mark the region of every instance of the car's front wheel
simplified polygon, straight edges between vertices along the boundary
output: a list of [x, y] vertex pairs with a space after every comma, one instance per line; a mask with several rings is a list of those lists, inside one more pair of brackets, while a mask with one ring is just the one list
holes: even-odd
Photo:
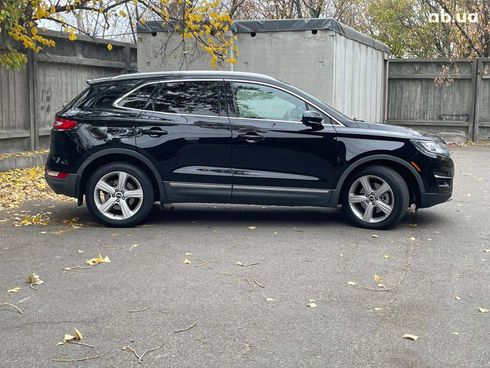
[[409, 190], [403, 177], [394, 170], [390, 168], [382, 166], [369, 166], [362, 169], [350, 177], [344, 188], [342, 202], [344, 210], [351, 221], [355, 224], [362, 227], [374, 229], [383, 229], [393, 227], [403, 218], [407, 211], [409, 204]]
[[92, 215], [107, 226], [118, 227], [128, 227], [136, 225], [145, 219], [150, 212], [154, 201], [154, 192], [152, 184], [145, 172], [132, 165], [121, 162], [104, 165], [97, 169], [90, 177], [87, 183], [86, 198], [87, 206]]

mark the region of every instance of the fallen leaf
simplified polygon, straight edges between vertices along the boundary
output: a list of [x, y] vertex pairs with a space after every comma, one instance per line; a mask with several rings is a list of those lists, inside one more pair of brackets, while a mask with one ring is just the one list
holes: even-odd
[[27, 279], [27, 283], [31, 284], [32, 285], [39, 285], [43, 283], [44, 283], [44, 281], [40, 279], [39, 275], [35, 274], [37, 273], [33, 273], [29, 275], [28, 275]]
[[8, 290], [7, 293], [18, 293], [21, 289], [21, 287], [15, 287], [13, 288]]
[[253, 230], [257, 229], [256, 228], [256, 226], [249, 226], [248, 229]]
[[388, 259], [391, 257], [388, 255], [384, 255], [383, 258], [387, 260]]
[[64, 334], [63, 341], [58, 343], [57, 345], [62, 345], [68, 342], [73, 341], [80, 341], [84, 338], [83, 337], [79, 330], [75, 328], [74, 329], [74, 333], [73, 335], [69, 334]]
[[487, 313], [490, 311], [487, 309], [483, 308], [479, 308], [479, 311], [482, 313]]
[[276, 300], [276, 299], [268, 297], [267, 299], [266, 297], [266, 301], [268, 302], [272, 302]]
[[357, 284], [355, 283], [357, 282], [351, 281], [350, 281], [346, 284], [351, 285], [352, 285], [352, 286]]
[[409, 227], [414, 228], [418, 227], [418, 225], [414, 223], [410, 224], [409, 223]]
[[86, 264], [91, 265], [91, 266], [94, 265], [102, 263], [109, 263], [111, 262], [108, 256], [102, 257], [99, 253], [99, 256], [91, 259], [86, 260]]
[[417, 239], [414, 237], [410, 237], [409, 240], [414, 241]]
[[374, 276], [374, 280], [376, 284], [380, 284], [383, 280], [382, 276], [375, 274]]
[[377, 307], [373, 309], [376, 311], [380, 311], [383, 309], [379, 307]]
[[418, 336], [410, 334], [404, 334], [402, 338], [407, 339], [409, 339], [415, 341], [418, 339]]
[[237, 261], [236, 260], [235, 265], [239, 266], [243, 266], [243, 263], [239, 262], [241, 261]]
[[458, 296], [455, 296], [456, 301], [457, 300], [458, 300], [462, 299]]
[[486, 253], [489, 253], [490, 251], [490, 249], [484, 249], [485, 254]]
[[77, 221], [79, 221], [78, 217], [74, 217], [70, 219], [66, 219], [62, 222], [65, 224], [72, 227], [73, 229], [77, 229], [82, 227], [83, 226], [82, 224]]
[[189, 259], [185, 258], [184, 257], [184, 262], [182, 263], [187, 264], [191, 264], [191, 261]]
[[189, 252], [185, 253], [185, 256], [191, 256], [194, 254], [192, 253]]
[[316, 308], [317, 306], [316, 301], [312, 299], [310, 299], [308, 304], [306, 305], [310, 308]]
[[452, 332], [453, 335], [459, 335], [459, 332]]
[[372, 238], [379, 238], [379, 236], [375, 234], [374, 235], [373, 233]]

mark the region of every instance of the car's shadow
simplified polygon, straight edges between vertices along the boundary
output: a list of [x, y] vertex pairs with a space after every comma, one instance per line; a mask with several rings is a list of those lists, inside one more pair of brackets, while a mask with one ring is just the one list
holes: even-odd
[[[351, 227], [353, 226], [340, 208], [300, 207], [225, 205], [206, 204], [180, 204], [176, 205], [166, 205], [162, 210], [160, 206], [155, 206], [144, 224], [162, 224], [171, 225], [204, 222], [209, 225], [240, 224], [251, 226], [262, 224], [292, 226], [336, 226], [341, 225]], [[423, 210], [414, 215], [407, 214], [401, 221], [399, 226], [407, 226], [411, 224], [416, 224], [421, 227], [427, 227], [450, 226], [454, 225], [448, 215], [443, 212], [434, 210]]]
[[145, 224], [181, 224], [197, 222], [209, 224], [209, 225], [218, 224], [244, 224], [251, 226], [262, 224], [278, 224], [291, 226], [302, 225], [349, 225], [348, 221], [341, 209], [305, 207], [256, 206], [228, 205], [220, 205], [210, 204], [208, 205], [184, 204], [164, 206], [163, 211], [159, 206], [155, 206], [150, 215], [145, 222]]

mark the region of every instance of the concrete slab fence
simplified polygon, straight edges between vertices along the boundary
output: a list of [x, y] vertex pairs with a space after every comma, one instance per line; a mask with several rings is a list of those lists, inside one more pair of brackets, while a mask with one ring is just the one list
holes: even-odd
[[[49, 145], [49, 134], [55, 112], [72, 99], [87, 87], [86, 80], [120, 74], [136, 69], [136, 45], [80, 36], [73, 42], [68, 40], [66, 35], [59, 32], [47, 31], [45, 33], [56, 41], [56, 47], [46, 49], [41, 54], [29, 53], [27, 67], [21, 71], [8, 71], [0, 68], [0, 153], [6, 153], [40, 149], [45, 148]], [[111, 43], [113, 47], [110, 52], [107, 48], [107, 43]]]

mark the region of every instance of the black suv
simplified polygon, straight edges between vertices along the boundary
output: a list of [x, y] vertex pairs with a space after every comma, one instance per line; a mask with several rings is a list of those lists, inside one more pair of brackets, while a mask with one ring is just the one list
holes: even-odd
[[138, 73], [88, 81], [89, 87], [56, 115], [51, 135], [50, 151], [46, 166], [46, 180], [55, 192], [78, 198], [78, 204], [82, 205], [84, 195], [89, 211], [101, 222], [110, 226], [132, 226], [144, 220], [155, 203], [201, 202], [336, 207], [341, 204], [353, 224], [368, 228], [381, 229], [397, 225], [412, 204], [421, 209], [449, 200], [452, 193], [454, 166], [444, 142], [438, 137], [395, 126], [367, 123], [345, 116], [320, 100], [290, 85], [267, 76], [249, 73], [201, 71], [187, 72]]

